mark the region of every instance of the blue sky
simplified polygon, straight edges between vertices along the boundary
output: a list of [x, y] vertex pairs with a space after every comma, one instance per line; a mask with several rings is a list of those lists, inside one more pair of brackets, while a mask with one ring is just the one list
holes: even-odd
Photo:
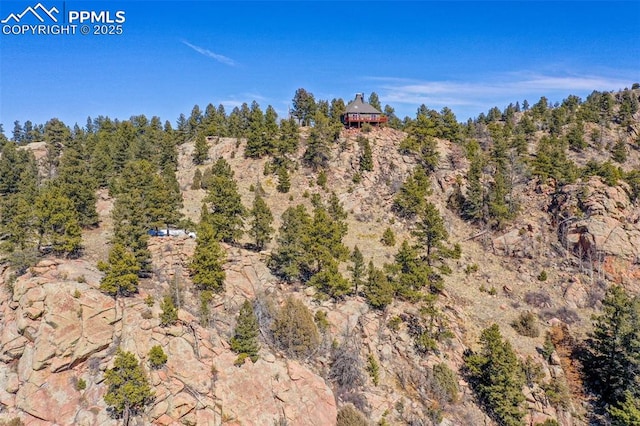
[[[296, 89], [302, 87], [321, 99], [340, 97], [348, 101], [358, 92], [377, 92], [383, 104], [391, 104], [400, 117], [413, 116], [420, 103], [438, 110], [448, 105], [462, 122], [494, 106], [503, 108], [509, 103], [527, 99], [532, 104], [544, 95], [554, 103], [573, 93], [584, 98], [593, 90], [618, 90], [640, 81], [640, 2], [530, 2], [392, 2], [358, 1], [322, 2], [110, 1], [41, 1], [45, 7], [63, 10], [126, 11], [122, 35], [0, 35], [0, 121], [9, 135], [15, 120], [42, 123], [55, 116], [71, 125], [85, 123], [87, 116], [103, 115], [124, 120], [135, 114], [156, 115], [173, 123], [181, 112], [188, 115], [195, 103], [203, 109], [209, 103], [226, 105], [228, 113], [235, 105], [256, 100], [264, 108], [270, 104], [284, 116]], [[39, 2], [1, 1], [0, 20]]]

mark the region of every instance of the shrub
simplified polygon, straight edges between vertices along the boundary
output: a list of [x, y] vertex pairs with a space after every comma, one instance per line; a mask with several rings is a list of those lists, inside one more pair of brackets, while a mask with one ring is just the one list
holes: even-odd
[[328, 328], [330, 324], [327, 318], [327, 315], [326, 311], [320, 311], [320, 310], [315, 313], [314, 318], [316, 324], [318, 328], [321, 332], [325, 332]]
[[316, 182], [320, 187], [326, 190], [327, 178], [326, 174], [324, 171], [320, 171], [320, 172], [318, 175]]
[[76, 390], [81, 391], [86, 389], [87, 385], [86, 381], [83, 378], [79, 378], [77, 381], [75, 386]]
[[393, 316], [388, 322], [388, 327], [393, 331], [398, 331], [402, 323], [402, 319], [398, 316]]
[[177, 322], [178, 318], [178, 314], [177, 309], [174, 304], [173, 299], [169, 296], [164, 296], [161, 306], [162, 311], [160, 317], [160, 322], [161, 326], [165, 327], [173, 325]]
[[359, 345], [353, 336], [347, 335], [339, 345], [333, 351], [331, 368], [330, 366], [329, 378], [337, 383], [342, 392], [347, 392], [356, 388], [364, 384], [364, 377], [362, 371], [362, 362], [360, 355]]
[[566, 409], [568, 406], [570, 401], [570, 397], [568, 389], [565, 383], [557, 379], [552, 379], [549, 383], [541, 385], [549, 402], [553, 407]]
[[275, 341], [278, 347], [290, 356], [299, 357], [304, 357], [308, 355], [316, 349], [320, 342], [320, 337], [313, 316], [307, 307], [299, 300], [289, 297], [284, 304], [275, 317], [272, 330]]
[[473, 263], [475, 264], [470, 264], [466, 266], [464, 271], [466, 275], [470, 275], [478, 271], [479, 268], [477, 263]]
[[538, 423], [534, 426], [560, 426], [556, 419], [547, 419], [542, 423]]
[[519, 315], [519, 317], [511, 323], [511, 326], [521, 335], [529, 337], [538, 337], [540, 332], [537, 322], [536, 315], [531, 312], [524, 312]]
[[544, 269], [543, 271], [541, 271], [537, 278], [539, 281], [543, 282], [547, 280], [548, 276], [547, 277], [547, 273]]
[[344, 406], [338, 411], [337, 416], [337, 421], [336, 426], [367, 426], [368, 423], [364, 415], [359, 411], [351, 404], [349, 404]]
[[384, 245], [390, 247], [395, 246], [396, 241], [395, 239], [395, 235], [393, 231], [389, 226], [384, 232], [381, 240], [383, 244]]
[[551, 298], [549, 294], [545, 292], [529, 292], [525, 294], [524, 300], [528, 305], [539, 308], [542, 308], [551, 306]]
[[445, 363], [441, 363], [433, 365], [431, 372], [432, 376], [431, 389], [438, 400], [449, 403], [455, 403], [458, 399], [459, 388], [458, 385], [458, 380], [455, 372], [448, 367]]
[[153, 307], [155, 303], [155, 300], [153, 296], [152, 295], [148, 295], [144, 300], [145, 304], [149, 307]]
[[379, 365], [373, 354], [369, 354], [368, 356], [367, 363], [367, 371], [368, 371], [374, 385], [377, 386], [379, 385]]
[[108, 409], [117, 417], [121, 416], [125, 413], [130, 413], [134, 415], [143, 410], [145, 406], [151, 403], [154, 396], [145, 373], [134, 354], [130, 352], [124, 352], [120, 349], [118, 349], [113, 368], [104, 372], [105, 383], [107, 390], [104, 396], [104, 400], [109, 407]]
[[75, 289], [74, 294], [73, 292], [73, 297], [76, 298], [80, 298], [82, 294], [79, 289]]
[[160, 345], [154, 345], [151, 349], [148, 355], [149, 361], [152, 368], [156, 369], [160, 368], [166, 364], [168, 358], [166, 354]]

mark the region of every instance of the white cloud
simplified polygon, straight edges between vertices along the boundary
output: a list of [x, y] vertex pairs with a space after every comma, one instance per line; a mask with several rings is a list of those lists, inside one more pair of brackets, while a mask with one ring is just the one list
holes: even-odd
[[417, 107], [421, 103], [433, 108], [448, 106], [454, 109], [469, 111], [477, 109], [478, 112], [485, 111], [494, 106], [503, 107], [510, 103], [525, 99], [535, 103], [541, 96], [547, 96], [552, 101], [559, 101], [571, 94], [585, 95], [594, 90], [605, 91], [622, 89], [631, 85], [633, 77], [628, 80], [622, 78], [593, 75], [566, 75], [558, 76], [527, 72], [515, 72], [492, 76], [486, 79], [470, 82], [448, 81], [426, 81], [389, 77], [370, 77], [369, 79], [379, 81], [379, 94], [386, 104], [405, 104]]
[[235, 66], [236, 62], [232, 59], [223, 55], [214, 52], [209, 50], [192, 44], [186, 41], [182, 40], [182, 43], [199, 53], [203, 55], [213, 59], [221, 63], [231, 66]]

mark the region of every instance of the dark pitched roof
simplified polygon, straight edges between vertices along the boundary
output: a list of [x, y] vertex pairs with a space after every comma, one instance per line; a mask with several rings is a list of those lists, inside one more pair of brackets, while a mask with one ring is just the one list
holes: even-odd
[[346, 107], [346, 113], [374, 113], [381, 114], [381, 112], [372, 106], [368, 103], [364, 102], [363, 98], [363, 94], [358, 93], [353, 101], [350, 102]]

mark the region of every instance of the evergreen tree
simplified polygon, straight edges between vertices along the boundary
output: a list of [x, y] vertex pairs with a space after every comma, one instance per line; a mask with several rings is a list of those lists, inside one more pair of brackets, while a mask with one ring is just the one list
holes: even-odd
[[401, 217], [410, 219], [414, 217], [424, 208], [426, 201], [426, 196], [431, 193], [429, 179], [423, 168], [417, 166], [407, 178], [400, 189], [398, 193], [394, 198], [393, 209]]
[[439, 155], [437, 149], [437, 144], [435, 137], [442, 137], [442, 130], [438, 128], [439, 113], [426, 109], [423, 104], [424, 110], [420, 110], [415, 121], [411, 125], [408, 130], [408, 136], [400, 145], [401, 152], [406, 153], [413, 152], [419, 155], [422, 165], [426, 173], [432, 173], [437, 168], [439, 161]]
[[314, 260], [312, 268], [313, 273], [319, 272], [325, 264], [331, 264], [333, 260], [342, 261], [346, 260], [349, 254], [348, 249], [343, 245], [342, 240], [346, 233], [346, 224], [337, 217], [331, 215], [330, 213], [323, 205], [315, 207], [313, 219], [309, 232], [309, 236], [311, 243], [307, 252], [310, 257]]
[[46, 149], [45, 166], [49, 178], [54, 177], [59, 160], [59, 157], [63, 147], [67, 146], [71, 141], [71, 131], [64, 123], [56, 118], [53, 118], [46, 123], [44, 137], [46, 144]]
[[482, 183], [482, 172], [484, 164], [480, 147], [476, 140], [474, 140], [469, 143], [467, 150], [467, 155], [470, 161], [470, 166], [467, 175], [467, 189], [464, 201], [462, 207], [462, 214], [465, 219], [476, 221], [484, 220], [485, 216], [485, 190]]
[[202, 180], [203, 176], [201, 171], [197, 168], [194, 174], [191, 187], [192, 190], [197, 190], [202, 188]]
[[125, 352], [118, 348], [113, 368], [106, 370], [104, 374], [105, 382], [107, 389], [104, 399], [112, 413], [118, 418], [122, 417], [124, 426], [128, 425], [131, 417], [138, 414], [148, 405], [152, 402], [154, 396], [145, 373], [134, 354], [130, 352]]
[[635, 426], [640, 425], [640, 398], [636, 397], [628, 390], [624, 395], [624, 399], [619, 404], [609, 407], [608, 411], [612, 421], [612, 426]]
[[269, 208], [257, 190], [256, 191], [252, 209], [250, 212], [251, 220], [249, 233], [255, 242], [255, 246], [257, 250], [263, 250], [267, 244], [271, 239], [272, 234], [274, 230], [271, 226], [273, 222], [273, 216]]
[[304, 89], [300, 87], [295, 93], [292, 101], [293, 105], [292, 115], [297, 118], [302, 125], [309, 126], [316, 111], [316, 104], [315, 99], [312, 93], [308, 92]]
[[436, 206], [429, 202], [425, 204], [425, 208], [418, 213], [418, 221], [416, 224], [416, 229], [413, 233], [418, 239], [420, 245], [427, 253], [427, 261], [430, 266], [433, 258], [434, 250], [440, 248], [443, 241], [448, 240], [448, 233], [444, 226], [444, 222]]
[[640, 399], [640, 297], [631, 298], [621, 286], [612, 286], [607, 291], [602, 304], [602, 313], [594, 318], [594, 328], [586, 342], [587, 346], [587, 356], [585, 362], [585, 371], [591, 381], [593, 389], [597, 391], [605, 403], [614, 404], [622, 403], [625, 398], [625, 392], [630, 392], [632, 397]]
[[383, 113], [387, 116], [388, 119], [387, 124], [390, 128], [396, 129], [398, 130], [402, 128], [402, 122], [395, 114], [395, 110], [389, 105], [385, 105]]
[[216, 233], [216, 239], [228, 242], [232, 242], [236, 241], [241, 237], [243, 232], [242, 228], [245, 214], [245, 209], [242, 204], [240, 195], [237, 188], [237, 184], [233, 177], [233, 173], [228, 164], [222, 157], [212, 166], [212, 175], [207, 183], [208, 187], [208, 193], [204, 201], [210, 206], [210, 212], [206, 220], [212, 225]]
[[371, 260], [368, 265], [367, 278], [365, 290], [365, 297], [370, 305], [374, 308], [383, 310], [393, 301], [394, 291], [393, 286], [383, 271], [376, 268]]
[[329, 114], [331, 119], [331, 122], [338, 125], [342, 125], [341, 120], [342, 115], [346, 113], [346, 106], [343, 99], [339, 98], [333, 98], [330, 104]]
[[199, 290], [204, 290], [216, 292], [221, 292], [224, 288], [224, 282], [226, 275], [222, 267], [225, 260], [225, 256], [221, 247], [216, 238], [215, 230], [210, 224], [205, 221], [200, 224], [195, 252], [189, 267], [193, 282]]
[[290, 182], [289, 174], [286, 167], [279, 167], [277, 170], [278, 183], [276, 188], [279, 192], [284, 193], [288, 193], [290, 189], [291, 185], [291, 180]]
[[507, 426], [522, 426], [525, 413], [521, 406], [525, 399], [522, 390], [525, 380], [522, 368], [511, 346], [510, 342], [503, 339], [497, 324], [493, 324], [492, 326], [484, 330], [480, 336], [481, 350], [477, 353], [471, 353], [465, 356], [465, 368], [471, 384], [479, 399], [489, 413], [499, 424]]
[[300, 358], [310, 355], [318, 346], [320, 342], [320, 336], [312, 314], [302, 301], [289, 296], [275, 316], [272, 328], [274, 338], [277, 345], [289, 356]]
[[22, 125], [21, 126], [20, 121], [16, 120], [15, 122], [14, 120], [14, 127], [12, 133], [12, 141], [16, 143], [17, 144], [19, 144], [23, 142], [25, 138], [24, 131]]
[[310, 270], [308, 248], [310, 244], [310, 239], [309, 235], [312, 222], [312, 219], [306, 209], [302, 204], [297, 206], [287, 208], [283, 214], [281, 220], [281, 225], [278, 232], [277, 247], [273, 251], [269, 261], [269, 265], [273, 273], [285, 280], [291, 282], [298, 280], [306, 281], [311, 274]]
[[99, 267], [106, 273], [100, 284], [100, 290], [114, 297], [121, 296], [128, 296], [138, 291], [138, 273], [140, 268], [135, 256], [121, 245], [116, 243], [110, 251], [109, 255], [108, 264], [99, 264]]
[[336, 134], [328, 119], [321, 114], [316, 114], [315, 119], [315, 126], [311, 129], [307, 143], [307, 148], [303, 156], [304, 161], [315, 170], [326, 167], [330, 158], [330, 147], [329, 143], [335, 140]]
[[81, 226], [96, 226], [98, 223], [98, 215], [96, 209], [96, 198], [95, 191], [97, 188], [97, 183], [91, 175], [87, 162], [82, 153], [77, 148], [82, 149], [81, 144], [65, 149], [60, 160], [56, 184], [60, 186], [63, 193], [70, 198], [78, 215], [78, 219]]
[[148, 354], [149, 363], [153, 369], [158, 369], [165, 365], [168, 359], [166, 354], [160, 345], [154, 345], [150, 350]]
[[379, 98], [376, 92], [372, 92], [369, 97], [368, 99], [368, 103], [379, 111], [382, 111], [382, 106], [381, 106]]
[[342, 276], [338, 269], [338, 263], [333, 259], [329, 259], [324, 261], [320, 270], [312, 276], [308, 283], [309, 285], [317, 288], [321, 293], [335, 299], [341, 299], [351, 291], [351, 286], [348, 280]]
[[163, 296], [163, 300], [161, 304], [160, 324], [162, 327], [166, 327], [174, 325], [178, 320], [178, 311], [171, 296]]
[[199, 165], [203, 164], [209, 158], [208, 154], [209, 150], [209, 144], [206, 139], [204, 133], [199, 133], [196, 138], [193, 155], [193, 160], [194, 164]]
[[68, 255], [75, 254], [81, 249], [81, 230], [74, 204], [61, 190], [57, 185], [49, 184], [41, 188], [34, 202], [35, 219], [36, 221], [35, 226], [38, 237], [38, 248], [46, 247], [50, 247], [53, 252], [58, 255]]
[[554, 178], [559, 184], [564, 184], [573, 182], [576, 178], [577, 174], [577, 168], [573, 162], [566, 157], [566, 149], [563, 143], [556, 138], [550, 138], [544, 135], [539, 142], [537, 151], [532, 163], [533, 174], [537, 175], [542, 179], [546, 179], [550, 177]]
[[351, 254], [351, 258], [352, 266], [348, 267], [351, 272], [352, 282], [354, 289], [354, 293], [357, 297], [358, 293], [358, 289], [363, 287], [366, 269], [363, 256], [356, 244]]
[[251, 303], [246, 299], [240, 309], [237, 319], [237, 323], [234, 331], [234, 335], [230, 342], [231, 350], [239, 354], [238, 360], [248, 357], [255, 363], [258, 359], [258, 353], [260, 346], [258, 341], [259, 327], [258, 322]]
[[201, 127], [203, 119], [203, 115], [199, 105], [196, 104], [192, 109], [190, 116], [186, 123], [187, 135], [188, 139], [192, 137], [197, 134]]
[[397, 270], [397, 275], [395, 283], [396, 293], [405, 300], [416, 301], [421, 297], [420, 292], [422, 288], [429, 284], [434, 292], [441, 290], [441, 282], [428, 265], [420, 258], [417, 247], [411, 246], [407, 240], [404, 240], [398, 252], [395, 256], [395, 267]]
[[373, 171], [373, 161], [371, 145], [367, 139], [361, 136], [358, 137], [358, 142], [362, 151], [360, 155], [359, 162], [359, 169], [361, 172], [368, 171]]
[[279, 131], [280, 135], [276, 145], [276, 149], [277, 155], [282, 156], [295, 153], [297, 151], [299, 143], [299, 129], [292, 116], [291, 118], [281, 121]]
[[253, 101], [251, 108], [251, 111], [249, 117], [249, 127], [245, 149], [244, 153], [245, 157], [254, 158], [260, 158], [270, 152], [270, 145], [271, 141], [267, 138], [265, 120], [264, 115], [257, 102]]

